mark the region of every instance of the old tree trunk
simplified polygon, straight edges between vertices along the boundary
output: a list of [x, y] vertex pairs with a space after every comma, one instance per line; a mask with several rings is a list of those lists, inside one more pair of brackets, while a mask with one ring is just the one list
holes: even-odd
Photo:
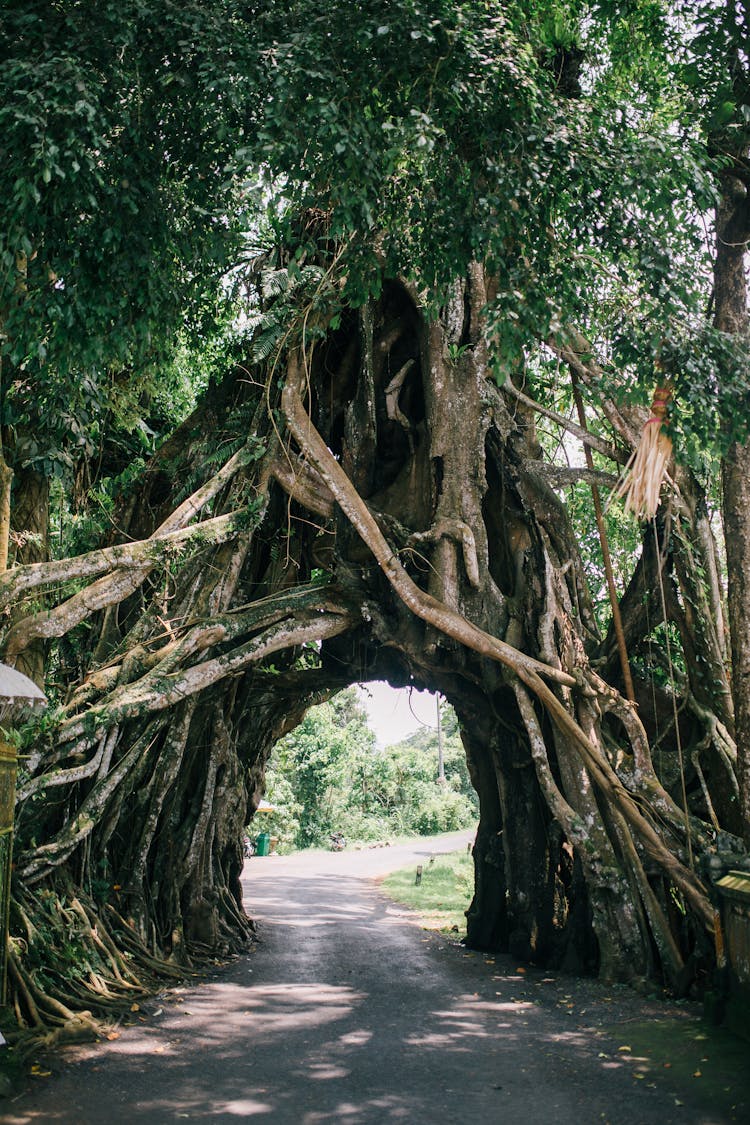
[[[64, 682], [70, 662], [87, 664], [85, 677], [31, 735], [19, 792], [11, 976], [17, 1019], [31, 1027], [72, 1026], [133, 997], [153, 973], [180, 972], [202, 955], [239, 949], [252, 935], [240, 892], [241, 832], [262, 794], [264, 765], [276, 740], [300, 721], [307, 708], [349, 683], [376, 678], [438, 690], [455, 706], [482, 814], [475, 847], [476, 887], [468, 918], [468, 942], [480, 948], [508, 950], [519, 959], [623, 980], [649, 975], [683, 991], [712, 966], [714, 932], [704, 860], [742, 846], [722, 632], [688, 610], [701, 598], [708, 612], [721, 614], [712, 532], [698, 484], [685, 476], [674, 498], [666, 493], [622, 602], [624, 630], [636, 670], [655, 654], [663, 604], [682, 642], [721, 680], [710, 692], [690, 665], [678, 682], [681, 764], [675, 742], [670, 691], [636, 673], [637, 707], [621, 696], [616, 641], [600, 632], [564, 491], [573, 475], [591, 479], [591, 471], [561, 468], [539, 443], [535, 404], [509, 376], [501, 389], [490, 377], [481, 313], [492, 281], [474, 264], [438, 317], [429, 319], [414, 293], [397, 279], [386, 280], [380, 297], [321, 332], [313, 349], [289, 332], [286, 349], [265, 364], [237, 366], [156, 454], [133, 494], [124, 498], [118, 540], [77, 559], [15, 567], [1, 581], [3, 604], [18, 603], [4, 634], [6, 660], [59, 638], [58, 672]], [[586, 342], [572, 333], [560, 352], [560, 378], [573, 371], [590, 402], [606, 415], [614, 444], [571, 428], [619, 468], [642, 420], [599, 398], [597, 371]], [[648, 743], [659, 732], [658, 773]]]

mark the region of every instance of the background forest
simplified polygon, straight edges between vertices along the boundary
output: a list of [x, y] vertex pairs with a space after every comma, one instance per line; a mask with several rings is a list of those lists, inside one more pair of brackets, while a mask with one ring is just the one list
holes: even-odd
[[263, 815], [261, 828], [280, 838], [280, 853], [291, 847], [328, 846], [331, 832], [342, 832], [348, 841], [389, 841], [402, 835], [429, 835], [474, 826], [478, 816], [477, 798], [469, 777], [455, 713], [443, 702], [441, 729], [444, 778], [438, 781], [439, 756], [437, 728], [423, 727], [397, 744], [378, 749], [364, 709], [353, 687], [338, 694], [328, 703], [312, 708], [297, 728], [277, 743], [266, 769], [267, 798], [275, 811]]
[[[278, 742], [296, 781], [330, 790], [332, 763], [304, 761], [314, 704], [337, 726], [336, 692], [371, 678], [438, 691], [453, 708], [480, 814], [467, 942], [541, 964], [618, 979], [654, 977], [681, 995], [713, 986], [718, 963], [714, 881], [727, 869], [747, 868], [750, 824], [750, 380], [746, 249], [750, 235], [750, 55], [747, 5], [716, 0], [515, 0], [511, 3], [384, 0], [327, 3], [20, 0], [0, 13], [0, 603], [0, 657], [45, 688], [48, 710], [4, 732], [20, 752], [9, 948], [10, 1015], [34, 1033], [78, 1031], [166, 975], [252, 941], [252, 902], [241, 897], [242, 833], [262, 797], [268, 760]], [[644, 431], [672, 441], [654, 518], [638, 519], [611, 496]], [[377, 790], [406, 816], [387, 776]]]

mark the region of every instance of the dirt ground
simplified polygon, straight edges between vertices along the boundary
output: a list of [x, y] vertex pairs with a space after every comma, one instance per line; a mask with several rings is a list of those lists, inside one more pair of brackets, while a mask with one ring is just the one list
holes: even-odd
[[269, 1120], [282, 1125], [314, 1125], [318, 1123], [436, 1125], [468, 1121], [630, 1125], [713, 1124], [750, 1121], [750, 1046], [705, 1026], [695, 1005], [670, 1003], [620, 987], [525, 969], [506, 957], [473, 953], [444, 937], [422, 931], [411, 914], [385, 899], [377, 885], [379, 875], [466, 843], [467, 834], [399, 847], [248, 859], [245, 870], [246, 909], [259, 921], [259, 941], [251, 953], [217, 969], [202, 982], [168, 989], [112, 1031], [113, 1039], [72, 1049], [41, 1063], [27, 1090], [0, 1103], [0, 1120], [8, 1125], [65, 1122], [87, 1125], [133, 1122]]

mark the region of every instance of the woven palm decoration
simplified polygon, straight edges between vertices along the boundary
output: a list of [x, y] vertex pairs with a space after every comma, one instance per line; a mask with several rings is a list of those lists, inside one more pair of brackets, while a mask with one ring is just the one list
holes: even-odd
[[625, 513], [631, 511], [641, 520], [652, 520], [658, 507], [661, 487], [667, 466], [672, 454], [672, 443], [665, 429], [669, 402], [672, 396], [672, 386], [666, 382], [655, 390], [651, 406], [651, 415], [646, 423], [640, 442], [627, 464], [614, 495], [624, 500]]

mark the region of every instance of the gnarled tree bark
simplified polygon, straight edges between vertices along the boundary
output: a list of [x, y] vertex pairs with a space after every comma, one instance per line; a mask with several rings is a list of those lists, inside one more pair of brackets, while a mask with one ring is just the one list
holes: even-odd
[[[404, 284], [386, 279], [380, 299], [343, 317], [310, 354], [291, 341], [283, 388], [260, 367], [252, 382], [233, 378], [182, 427], [150, 468], [126, 529], [132, 540], [70, 562], [85, 588], [49, 608], [47, 620], [89, 623], [87, 669], [29, 760], [20, 790], [18, 875], [24, 880], [13, 925], [20, 939], [35, 944], [46, 897], [76, 889], [85, 912], [97, 911], [92, 886], [114, 947], [135, 951], [144, 973], [188, 963], [209, 951], [238, 949], [252, 934], [240, 895], [241, 833], [262, 792], [264, 766], [276, 740], [300, 721], [307, 707], [348, 683], [376, 677], [438, 689], [455, 707], [480, 803], [474, 899], [468, 914], [468, 941], [475, 946], [510, 950], [521, 959], [619, 978], [657, 974], [681, 990], [711, 954], [713, 911], [688, 855], [710, 852], [726, 819], [717, 770], [693, 777], [687, 818], [652, 761], [644, 722], [610, 682], [612, 645], [600, 639], [575, 535], [563, 502], [540, 471], [532, 402], [519, 414], [517, 390], [492, 384], [479, 312], [486, 292], [483, 271], [474, 264], [440, 318], [430, 320]], [[640, 603], [666, 557], [655, 549], [643, 557], [621, 609], [629, 645], [643, 643], [650, 630]], [[212, 430], [223, 437], [242, 398], [249, 433], [225, 435], [243, 449], [217, 474], [195, 439], [210, 408]], [[0, 588], [9, 592], [55, 581], [57, 563], [7, 573]], [[19, 941], [17, 1011], [30, 1024], [39, 1014]], [[47, 628], [34, 615], [5, 634], [8, 651]], [[714, 698], [695, 697], [696, 745], [704, 735]], [[688, 581], [692, 555], [684, 554], [675, 581]], [[113, 997], [124, 991], [110, 964], [106, 972]], [[75, 990], [91, 1004], [92, 981], [80, 980]], [[620, 438], [633, 428], [611, 407]], [[675, 895], [688, 920], [675, 927]], [[188, 474], [191, 499], [175, 501]], [[580, 349], [569, 359], [587, 372]]]

